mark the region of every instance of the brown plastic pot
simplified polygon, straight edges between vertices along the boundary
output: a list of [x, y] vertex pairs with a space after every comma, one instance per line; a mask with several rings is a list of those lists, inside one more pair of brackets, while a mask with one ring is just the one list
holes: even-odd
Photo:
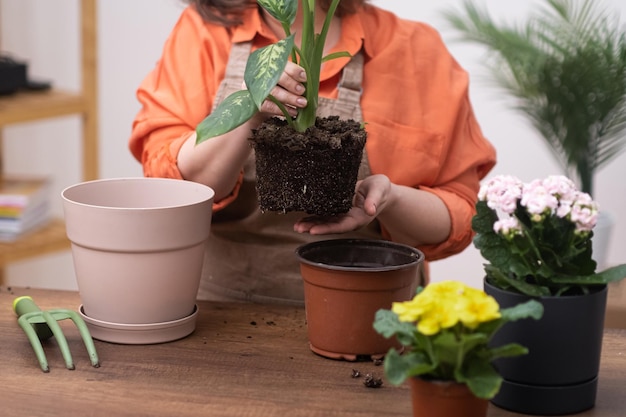
[[413, 414], [413, 417], [486, 417], [489, 401], [475, 396], [466, 385], [450, 381], [433, 381], [415, 377], [409, 379], [410, 385]]
[[377, 358], [384, 356], [391, 347], [400, 347], [394, 339], [385, 339], [373, 329], [375, 314], [381, 308], [390, 308], [393, 302], [411, 300], [422, 278], [421, 272], [424, 256], [420, 251], [409, 246], [382, 240], [356, 239], [338, 239], [314, 242], [303, 245], [296, 250], [304, 283], [305, 305], [308, 335], [311, 350], [319, 355], [334, 359], [356, 360], [361, 357]]

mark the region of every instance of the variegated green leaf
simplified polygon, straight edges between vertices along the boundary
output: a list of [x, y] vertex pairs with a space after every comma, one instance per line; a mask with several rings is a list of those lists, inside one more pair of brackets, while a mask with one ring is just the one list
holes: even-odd
[[262, 103], [268, 96], [278, 82], [280, 77], [283, 72], [288, 60], [294, 44], [294, 37], [292, 35], [276, 43], [257, 50], [252, 53], [247, 61], [244, 78], [247, 87], [257, 108], [260, 108]]
[[290, 26], [294, 22], [298, 7], [298, 0], [257, 0], [257, 3], [272, 15], [276, 19], [281, 22], [286, 23]]
[[248, 90], [242, 90], [232, 94], [223, 100], [218, 107], [199, 124], [196, 129], [197, 136], [195, 144], [199, 144], [213, 137], [219, 136], [228, 132], [239, 126], [248, 120], [258, 111]]

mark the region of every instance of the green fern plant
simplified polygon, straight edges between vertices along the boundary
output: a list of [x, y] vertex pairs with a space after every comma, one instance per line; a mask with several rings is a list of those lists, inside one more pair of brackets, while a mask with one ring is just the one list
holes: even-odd
[[451, 25], [463, 35], [463, 40], [486, 46], [491, 53], [488, 65], [497, 85], [517, 98], [516, 107], [526, 115], [543, 138], [566, 173], [575, 175], [583, 192], [593, 195], [594, 177], [598, 169], [606, 165], [622, 152], [626, 144], [626, 36], [613, 12], [601, 8], [598, 0], [545, 0], [545, 4], [530, 17], [524, 25], [500, 25], [495, 22], [487, 11], [466, 0], [460, 11], [450, 10], [444, 12], [444, 16]]
[[[315, 124], [318, 100], [321, 65], [327, 60], [351, 56], [346, 52], [339, 52], [325, 56], [323, 54], [326, 37], [333, 16], [340, 0], [333, 0], [329, 7], [322, 29], [319, 33], [315, 33], [315, 0], [257, 0], [258, 4], [280, 22], [285, 32], [286, 37], [276, 43], [257, 50], [250, 55], [245, 68], [244, 77], [247, 89], [236, 92], [229, 96], [196, 127], [197, 136], [196, 145], [213, 137], [225, 134], [249, 120], [258, 112], [261, 105], [267, 98], [272, 101], [280, 108], [289, 124], [298, 132], [303, 132]], [[308, 105], [299, 111], [295, 119], [290, 116], [284, 106], [270, 94], [277, 83], [289, 59], [303, 67], [307, 75], [305, 96]], [[301, 32], [301, 45], [297, 46], [294, 41], [294, 36], [291, 32], [291, 26], [295, 19], [300, 1], [303, 15], [303, 24]]]

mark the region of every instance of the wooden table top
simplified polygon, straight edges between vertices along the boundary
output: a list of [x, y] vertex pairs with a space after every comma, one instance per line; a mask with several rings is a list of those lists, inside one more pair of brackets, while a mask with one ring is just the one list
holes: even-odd
[[[279, 306], [198, 302], [199, 316], [195, 332], [182, 340], [154, 345], [123, 345], [94, 341], [102, 364], [99, 368], [91, 367], [86, 350], [74, 325], [68, 320], [61, 322], [76, 366], [74, 371], [67, 370], [56, 342], [51, 340], [43, 344], [51, 372], [42, 373], [33, 351], [12, 310], [13, 298], [29, 294], [42, 309], [63, 308], [76, 310], [80, 303], [78, 293], [71, 292], [0, 287], [0, 407], [2, 415], [35, 417], [42, 416], [248, 416], [252, 417], [301, 416], [410, 416], [411, 410], [408, 383], [398, 387], [388, 384], [383, 376], [383, 368], [371, 362], [351, 362], [332, 360], [318, 356], [309, 350], [303, 309]], [[605, 331], [598, 395], [595, 408], [576, 416], [626, 417], [626, 330], [609, 329]], [[371, 373], [384, 379], [383, 387], [377, 389], [364, 387], [363, 378], [352, 378], [354, 368], [364, 375]], [[489, 404], [489, 417], [520, 416]]]

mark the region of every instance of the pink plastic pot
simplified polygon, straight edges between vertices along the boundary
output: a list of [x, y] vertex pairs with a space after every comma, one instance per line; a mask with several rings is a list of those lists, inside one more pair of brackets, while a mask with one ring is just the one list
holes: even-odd
[[[98, 180], [72, 185], [62, 192], [67, 232], [72, 245], [72, 254], [82, 306], [80, 310], [90, 326], [94, 338], [123, 343], [145, 343], [165, 341], [181, 337], [193, 331], [196, 308], [195, 303], [201, 275], [205, 240], [209, 237], [214, 193], [211, 188], [189, 181], [141, 177]], [[140, 333], [150, 337], [138, 337]]]

